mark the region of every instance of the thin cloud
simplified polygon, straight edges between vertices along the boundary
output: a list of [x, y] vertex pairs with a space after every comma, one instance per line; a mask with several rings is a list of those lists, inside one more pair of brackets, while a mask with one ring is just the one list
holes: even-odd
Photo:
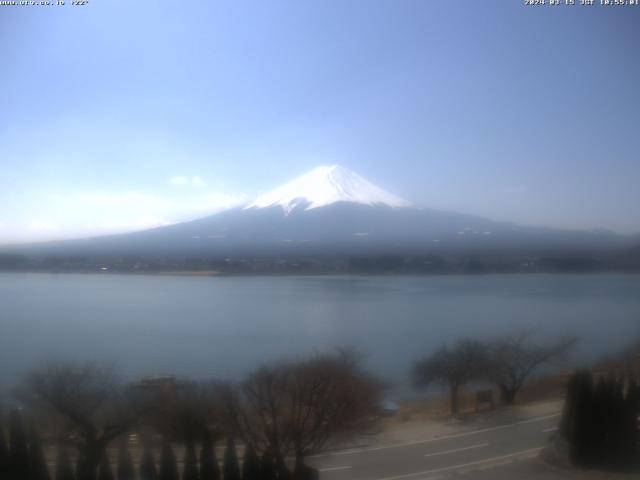
[[195, 219], [237, 206], [247, 202], [247, 195], [228, 193], [221, 188], [208, 187], [200, 177], [189, 177], [189, 185], [194, 188], [165, 189], [152, 192], [134, 191], [86, 190], [49, 193], [42, 197], [42, 201], [33, 205], [33, 215], [30, 220], [8, 225], [0, 222], [1, 236], [0, 243], [65, 239], [70, 238], [82, 238], [144, 230]]
[[164, 218], [158, 217], [140, 217], [124, 221], [120, 219], [105, 220], [97, 223], [86, 223], [84, 226], [86, 230], [105, 233], [135, 231], [169, 225], [174, 223]]
[[206, 211], [213, 212], [234, 207], [246, 203], [247, 199], [246, 195], [242, 194], [240, 195], [236, 195], [221, 193], [209, 193], [195, 197], [192, 203], [192, 209], [199, 212]]
[[174, 176], [169, 179], [169, 184], [176, 187], [180, 187], [191, 186], [201, 188], [206, 186], [206, 182], [199, 176], [196, 175], [191, 177], [183, 176]]
[[39, 220], [35, 220], [27, 223], [27, 229], [36, 232], [54, 232], [59, 230], [60, 228], [58, 225], [52, 222], [48, 221]]
[[[113, 192], [97, 191], [99, 192], [79, 192], [66, 197], [72, 199], [79, 201], [86, 205], [103, 206], [122, 206], [126, 205], [141, 206], [168, 206], [168, 201], [165, 197], [135, 191]], [[64, 196], [58, 195], [57, 198], [66, 198]]]
[[203, 187], [207, 184], [198, 176], [193, 176], [191, 180], [192, 185], [193, 185], [197, 187]]
[[174, 176], [169, 179], [169, 184], [175, 186], [183, 186], [189, 183], [189, 179], [187, 177], [181, 176]]
[[157, 218], [176, 217], [183, 217], [191, 212], [213, 211], [234, 207], [247, 201], [246, 194], [233, 194], [217, 191], [205, 191], [198, 193], [185, 191], [181, 192], [168, 192], [164, 195], [158, 194], [149, 194], [135, 191], [115, 192], [100, 191], [92, 192], [81, 192], [52, 195], [51, 200], [66, 211], [81, 211], [109, 218], [129, 217], [137, 213], [149, 217]]

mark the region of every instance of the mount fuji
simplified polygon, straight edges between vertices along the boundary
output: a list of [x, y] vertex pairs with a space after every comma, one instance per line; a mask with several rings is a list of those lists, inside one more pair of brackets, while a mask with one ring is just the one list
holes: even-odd
[[306, 210], [323, 207], [339, 202], [344, 202], [370, 206], [379, 205], [385, 205], [391, 207], [412, 207], [411, 203], [386, 191], [366, 180], [357, 174], [339, 165], [318, 167], [306, 174], [297, 178], [283, 186], [258, 197], [255, 201], [244, 207], [244, 209], [263, 208], [279, 206], [288, 214], [300, 206]]
[[138, 232], [76, 240], [17, 246], [11, 250], [32, 257], [57, 256], [109, 259], [172, 259], [174, 265], [183, 265], [186, 259], [200, 259], [207, 262], [235, 259], [280, 258], [342, 258], [369, 256], [435, 256], [439, 257], [481, 255], [485, 258], [527, 258], [552, 254], [566, 254], [607, 255], [632, 245], [637, 239], [602, 231], [576, 231], [524, 226], [493, 221], [480, 217], [419, 207], [400, 197], [386, 191], [344, 167], [333, 165], [319, 167], [278, 188], [261, 195], [252, 202], [200, 219]]

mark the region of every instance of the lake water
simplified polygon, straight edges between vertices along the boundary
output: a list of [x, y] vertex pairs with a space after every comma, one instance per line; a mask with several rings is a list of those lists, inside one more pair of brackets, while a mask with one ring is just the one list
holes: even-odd
[[404, 390], [412, 362], [443, 344], [465, 335], [487, 339], [523, 326], [535, 326], [542, 337], [569, 332], [581, 334], [577, 361], [589, 360], [620, 347], [640, 336], [640, 276], [610, 274], [592, 275], [561, 275], [274, 277], [191, 277], [63, 274], [4, 274], [0, 274], [0, 382], [6, 386], [13, 384], [28, 367], [54, 357], [113, 361], [126, 375], [173, 373], [200, 378], [213, 377], [236, 378], [263, 362], [287, 356], [325, 350], [337, 346], [354, 346], [367, 353], [366, 366]]

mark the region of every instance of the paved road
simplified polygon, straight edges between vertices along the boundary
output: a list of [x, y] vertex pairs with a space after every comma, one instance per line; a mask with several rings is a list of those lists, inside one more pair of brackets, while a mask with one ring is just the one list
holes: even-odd
[[336, 452], [311, 458], [308, 462], [321, 470], [321, 480], [433, 480], [456, 474], [485, 471], [500, 465], [512, 465], [513, 462], [537, 456], [549, 436], [556, 428], [561, 414], [557, 413], [499, 425], [433, 438], [392, 445], [373, 446]]

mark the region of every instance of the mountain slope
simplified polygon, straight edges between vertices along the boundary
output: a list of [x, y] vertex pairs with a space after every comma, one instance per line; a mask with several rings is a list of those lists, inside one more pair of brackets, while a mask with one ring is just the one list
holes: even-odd
[[534, 253], [553, 251], [598, 251], [614, 249], [625, 243], [623, 238], [608, 234], [526, 227], [496, 222], [473, 216], [416, 208], [394, 208], [382, 205], [363, 205], [346, 202], [337, 202], [326, 206], [308, 210], [300, 208], [287, 212], [279, 206], [246, 209], [238, 208], [197, 220], [135, 233], [35, 245], [19, 248], [23, 252], [66, 255], [118, 255], [193, 257], [320, 255], [430, 254], [529, 252]]

